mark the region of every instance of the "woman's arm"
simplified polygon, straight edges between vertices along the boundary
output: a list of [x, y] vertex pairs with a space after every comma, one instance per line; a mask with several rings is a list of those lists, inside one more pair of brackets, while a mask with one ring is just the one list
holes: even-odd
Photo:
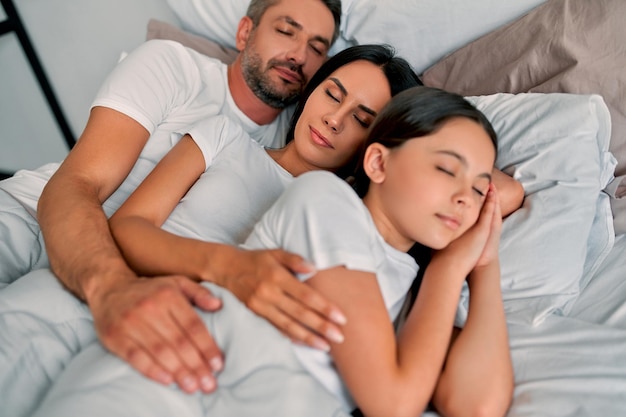
[[492, 180], [498, 191], [502, 217], [506, 217], [521, 207], [524, 199], [524, 190], [521, 183], [512, 177], [497, 169], [494, 169], [492, 173]]
[[130, 266], [141, 274], [148, 276], [178, 274], [198, 280], [210, 281], [229, 289], [256, 313], [267, 319], [292, 338], [314, 347], [323, 348], [328, 346], [327, 337], [341, 332], [337, 324], [342, 324], [342, 314], [338, 309], [310, 287], [294, 278], [292, 272], [308, 272], [301, 257], [278, 250], [266, 251], [244, 251], [228, 245], [179, 236], [162, 229], [162, 225], [181, 199], [205, 169], [205, 162], [201, 150], [190, 136], [186, 135], [175, 145], [109, 220], [111, 232]]
[[162, 159], [110, 219], [109, 224], [113, 236], [128, 263], [134, 270], [143, 275], [180, 274], [199, 280], [211, 280], [210, 269], [207, 264], [207, 259], [224, 245], [213, 245], [202, 241], [181, 237], [160, 228], [179, 202], [205, 169], [205, 162], [202, 152], [190, 136], [185, 135]]

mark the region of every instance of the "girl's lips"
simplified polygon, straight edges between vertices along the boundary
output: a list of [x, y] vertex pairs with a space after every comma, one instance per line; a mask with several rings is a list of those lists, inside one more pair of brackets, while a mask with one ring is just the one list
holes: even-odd
[[446, 226], [452, 230], [456, 230], [460, 227], [460, 222], [456, 217], [444, 215], [437, 215], [437, 216]]
[[314, 128], [310, 126], [311, 136], [313, 142], [320, 146], [326, 147], [329, 148], [334, 149], [334, 146], [318, 131]]

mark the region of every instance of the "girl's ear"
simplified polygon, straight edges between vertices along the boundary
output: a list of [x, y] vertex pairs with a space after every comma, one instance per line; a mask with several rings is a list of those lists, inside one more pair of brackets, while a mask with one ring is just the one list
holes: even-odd
[[244, 16], [239, 22], [236, 34], [236, 48], [239, 52], [243, 51], [249, 39], [250, 33], [252, 32], [254, 25], [252, 20], [249, 16]]
[[385, 179], [386, 174], [385, 171], [386, 163], [390, 150], [380, 143], [371, 143], [366, 150], [363, 161], [363, 168], [372, 183], [382, 183]]

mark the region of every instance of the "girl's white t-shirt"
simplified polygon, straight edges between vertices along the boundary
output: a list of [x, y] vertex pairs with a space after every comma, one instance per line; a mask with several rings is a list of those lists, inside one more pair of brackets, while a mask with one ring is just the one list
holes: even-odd
[[[255, 227], [243, 246], [248, 249], [281, 248], [301, 255], [320, 270], [342, 265], [349, 269], [375, 273], [391, 322], [395, 319], [403, 305], [407, 293], [418, 271], [418, 266], [411, 256], [388, 245], [379, 233], [367, 208], [351, 187], [344, 181], [331, 173], [323, 171], [314, 171], [300, 175], [294, 180]], [[307, 370], [340, 399], [348, 410], [354, 408], [354, 402], [336, 370], [329, 354], [316, 349], [294, 345], [295, 352]]]

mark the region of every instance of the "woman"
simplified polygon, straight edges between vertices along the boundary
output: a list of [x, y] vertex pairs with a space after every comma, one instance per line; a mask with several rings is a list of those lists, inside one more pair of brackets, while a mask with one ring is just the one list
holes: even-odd
[[[325, 172], [309, 172], [294, 181], [258, 223], [244, 246], [248, 249], [283, 248], [310, 259], [320, 271], [315, 276], [303, 279], [346, 311], [345, 340], [332, 343], [328, 353], [294, 345], [267, 322], [252, 313], [225, 289], [206, 283], [224, 299], [224, 308], [216, 314], [203, 314], [204, 320], [226, 353], [226, 367], [218, 376], [219, 386], [213, 393], [193, 396], [150, 382], [96, 345], [88, 348], [70, 365], [35, 415], [57, 416], [88, 412], [92, 415], [212, 415], [345, 416], [355, 404], [368, 416], [418, 416], [430, 402], [445, 416], [480, 413], [504, 415], [512, 392], [512, 374], [499, 282], [498, 245], [502, 216], [491, 176], [496, 152], [494, 131], [483, 115], [460, 96], [425, 88], [416, 88], [397, 95], [375, 121], [355, 184], [359, 196], [341, 179]], [[437, 250], [425, 273], [419, 295], [396, 340], [392, 323], [419, 268], [408, 252], [417, 243]], [[452, 327], [461, 287], [467, 276], [472, 300], [466, 325], [451, 344]]]

